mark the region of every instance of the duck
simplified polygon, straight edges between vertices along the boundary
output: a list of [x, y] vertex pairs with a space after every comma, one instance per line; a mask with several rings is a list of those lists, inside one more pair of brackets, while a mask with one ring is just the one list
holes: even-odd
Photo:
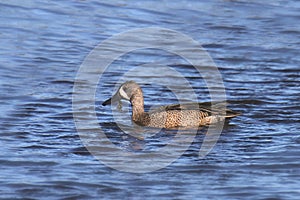
[[[134, 81], [127, 81], [121, 85], [117, 91], [113, 96], [102, 103], [102, 107], [103, 106], [109, 105], [115, 102], [120, 102], [121, 100], [125, 100], [130, 102], [132, 107], [132, 114], [131, 118], [134, 123], [140, 126], [152, 127], [159, 128], [166, 128], [166, 129], [183, 127], [186, 128], [192, 128], [211, 125], [240, 115], [241, 113], [233, 111], [227, 108], [224, 110], [226, 102], [212, 102], [194, 103], [178, 104], [174, 104], [163, 106], [149, 112], [145, 112], [144, 105], [144, 98], [142, 88]], [[214, 108], [220, 108], [220, 110], [212, 109], [212, 105], [214, 105]]]

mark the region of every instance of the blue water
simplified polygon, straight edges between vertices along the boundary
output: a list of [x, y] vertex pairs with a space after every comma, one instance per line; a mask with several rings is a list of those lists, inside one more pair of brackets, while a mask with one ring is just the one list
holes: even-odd
[[[266, 1], [220, 0], [194, 2], [190, 1], [138, 1], [134, 2], [120, 1], [109, 2], [103, 1], [21, 1], [6, 0], [0, 2], [0, 92], [1, 102], [0, 109], [1, 145], [0, 164], [0, 199], [183, 199], [298, 199], [300, 195], [300, 134], [300, 92], [300, 62], [299, 53], [300, 37], [300, 3], [296, 0], [285, 1], [277, 0]], [[203, 159], [197, 158], [205, 130], [199, 132], [190, 148], [176, 161], [164, 168], [153, 172], [137, 174], [124, 172], [108, 167], [99, 161], [86, 150], [75, 127], [72, 110], [72, 95], [75, 77], [83, 61], [96, 45], [113, 35], [136, 28], [154, 27], [152, 26], [171, 29], [187, 35], [200, 43], [213, 59], [223, 77], [227, 98], [231, 103], [230, 108], [243, 112], [243, 115], [233, 119], [226, 125], [221, 136], [211, 152]], [[200, 101], [208, 101], [209, 97], [203, 80], [195, 74], [194, 68], [184, 64], [176, 57], [154, 51], [146, 52], [141, 51], [126, 55], [112, 65], [106, 75], [102, 77], [96, 96], [97, 108], [99, 124], [109, 131], [108, 135], [115, 144], [126, 150], [134, 151], [158, 149], [174, 137], [166, 131], [145, 140], [132, 139], [115, 127], [111, 114], [110, 107], [101, 107], [100, 103], [107, 99], [115, 88], [115, 84], [125, 72], [134, 66], [153, 62], [167, 64], [184, 75], [194, 88]], [[146, 76], [142, 73], [135, 79], [145, 81], [141, 84], [145, 94], [145, 105], [157, 105], [176, 103], [175, 96], [167, 89], [154, 84], [147, 84]], [[168, 76], [167, 81], [171, 82], [175, 80]], [[125, 45], [133, 41], [124, 41]]]

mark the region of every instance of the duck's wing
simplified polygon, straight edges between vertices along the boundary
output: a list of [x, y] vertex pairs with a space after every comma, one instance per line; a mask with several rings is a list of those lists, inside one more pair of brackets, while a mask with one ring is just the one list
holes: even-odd
[[202, 111], [202, 110], [208, 112], [212, 112], [212, 110], [211, 108], [213, 104], [215, 109], [216, 107], [216, 110], [223, 108], [227, 106], [227, 103], [225, 102], [214, 102], [216, 103], [208, 102], [202, 102], [200, 103], [195, 103], [177, 104], [173, 104], [165, 106], [162, 106], [158, 109], [167, 110], [198, 110], [198, 109]]
[[[218, 115], [222, 114], [222, 109], [227, 106], [227, 102], [221, 101], [223, 102], [209, 102], [195, 103], [177, 104], [173, 104], [165, 106], [162, 106], [155, 110], [158, 112], [162, 111], [179, 110], [198, 110], [201, 112], [206, 112], [209, 116], [212, 115]], [[225, 117], [228, 118], [234, 117], [240, 115], [241, 113], [236, 112], [229, 109], [226, 109], [225, 112], [226, 112]], [[212, 110], [212, 105], [214, 106], [214, 110]]]

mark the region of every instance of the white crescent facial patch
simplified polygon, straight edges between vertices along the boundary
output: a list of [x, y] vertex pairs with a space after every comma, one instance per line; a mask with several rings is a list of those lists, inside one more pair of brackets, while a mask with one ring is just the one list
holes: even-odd
[[130, 100], [130, 98], [124, 90], [122, 86], [119, 91], [121, 97], [122, 97], [127, 100]]

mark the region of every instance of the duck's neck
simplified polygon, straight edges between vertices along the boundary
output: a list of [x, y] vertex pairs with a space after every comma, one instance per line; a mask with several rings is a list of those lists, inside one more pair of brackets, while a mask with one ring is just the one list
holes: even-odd
[[142, 89], [138, 89], [138, 92], [137, 92], [132, 96], [130, 102], [131, 100], [132, 108], [132, 120], [135, 122], [139, 122], [143, 118], [145, 114], [144, 109], [144, 101], [143, 94], [141, 90]]

